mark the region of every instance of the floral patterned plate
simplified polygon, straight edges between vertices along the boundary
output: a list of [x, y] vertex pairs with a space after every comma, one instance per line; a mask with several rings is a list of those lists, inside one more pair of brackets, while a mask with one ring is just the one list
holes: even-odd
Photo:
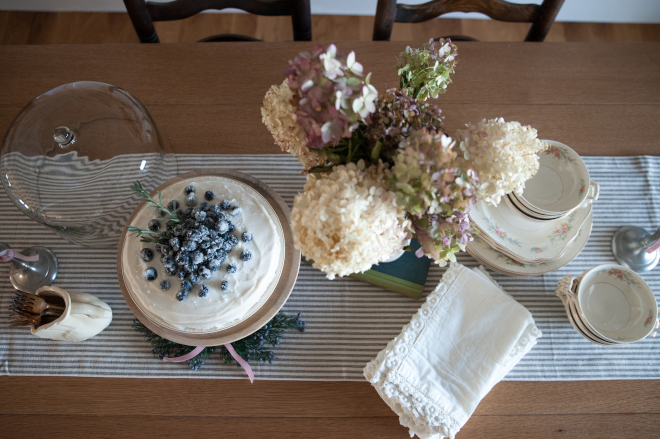
[[523, 261], [549, 261], [559, 259], [571, 243], [575, 239], [582, 224], [586, 219], [591, 211], [591, 203], [577, 209], [565, 218], [540, 222], [526, 217], [508, 203], [502, 201], [495, 207], [480, 200], [472, 209], [469, 215], [475, 226], [486, 235], [485, 239], [493, 244], [504, 253], [516, 259]]
[[606, 264], [595, 267], [581, 275], [577, 291], [577, 310], [581, 313], [580, 317], [597, 335], [609, 340], [621, 342], [631, 342], [643, 339], [655, 329], [658, 309], [654, 294], [641, 277], [627, 268], [614, 264]]
[[579, 155], [569, 147], [559, 142], [548, 140], [543, 140], [551, 146], [540, 153], [539, 164], [539, 171], [526, 183], [523, 193], [517, 193], [518, 200], [533, 211], [549, 214], [564, 214], [580, 206], [587, 198], [591, 184], [588, 170]]
[[541, 264], [527, 264], [519, 262], [509, 257], [494, 249], [487, 243], [477, 236], [475, 239], [467, 244], [467, 252], [483, 265], [493, 270], [506, 275], [524, 277], [540, 275], [551, 272], [560, 268], [567, 264], [577, 257], [587, 243], [593, 224], [593, 218], [590, 212], [586, 219], [577, 233], [577, 237], [567, 250], [562, 257], [554, 261]]

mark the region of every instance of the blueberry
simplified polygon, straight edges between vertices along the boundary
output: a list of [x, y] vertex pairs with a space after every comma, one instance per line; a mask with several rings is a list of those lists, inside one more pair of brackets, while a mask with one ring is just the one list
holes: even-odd
[[175, 236], [179, 237], [183, 235], [185, 232], [183, 225], [179, 224], [180, 225], [176, 225], [173, 230]]
[[211, 246], [211, 242], [210, 238], [206, 237], [200, 242], [199, 247], [203, 249], [207, 249]]
[[181, 269], [177, 272], [177, 276], [180, 280], [184, 280], [186, 277], [188, 273], [186, 273], [186, 271]]
[[157, 219], [153, 219], [148, 222], [148, 229], [151, 231], [156, 232], [160, 230], [160, 223]]
[[230, 205], [230, 202], [228, 200], [224, 200], [220, 203], [220, 207], [224, 210], [225, 210], [229, 209]]
[[217, 214], [217, 218], [218, 222], [220, 220], [224, 220], [226, 219], [226, 215], [222, 212], [221, 212]]
[[191, 252], [196, 250], [198, 246], [196, 242], [193, 240], [192, 240], [186, 239], [183, 244], [182, 249], [183, 250]]
[[242, 212], [242, 210], [240, 206], [234, 206], [229, 209], [229, 214], [232, 216], [239, 216]]
[[197, 264], [199, 264], [203, 262], [204, 261], [204, 257], [202, 253], [200, 251], [196, 251], [192, 253], [191, 258], [192, 263]]
[[212, 213], [216, 215], [218, 215], [222, 213], [222, 209], [219, 204], [212, 204], [214, 205], [210, 205], [209, 212]]
[[197, 220], [195, 221], [201, 222], [205, 220], [207, 215], [205, 211], [200, 209], [194, 209], [192, 213], [193, 217]]
[[143, 274], [145, 279], [148, 281], [151, 281], [156, 279], [157, 277], [157, 272], [154, 268], [150, 267], [145, 270]]
[[165, 271], [168, 275], [173, 276], [177, 274], [177, 269], [173, 266], [167, 266], [166, 268], [165, 266]]
[[221, 247], [225, 252], [230, 252], [233, 247], [230, 241], [228, 240], [224, 242]]
[[169, 245], [175, 253], [176, 252], [180, 250], [180, 241], [178, 237], [174, 237], [169, 240]]
[[197, 241], [201, 241], [202, 237], [202, 235], [199, 231], [194, 229], [191, 229], [186, 232], [186, 236], [189, 240], [197, 242]]
[[185, 187], [184, 192], [187, 195], [189, 195], [195, 192], [195, 188], [191, 185], [189, 185]]
[[188, 293], [187, 291], [180, 290], [176, 295], [176, 299], [181, 302], [185, 301], [187, 299]]
[[198, 295], [203, 298], [207, 297], [208, 293], [209, 293], [209, 289], [208, 285], [206, 285], [202, 284], [201, 286], [200, 284], [200, 289]]
[[160, 259], [162, 265], [166, 268], [170, 267], [174, 267], [175, 264], [173, 259], [171, 256], [163, 255], [162, 255]]
[[222, 264], [222, 262], [218, 259], [211, 259], [208, 263], [208, 269], [214, 272], [219, 270]]
[[215, 252], [215, 259], [219, 260], [221, 262], [219, 263], [224, 263], [227, 259], [227, 254], [225, 251], [221, 250]]
[[233, 246], [235, 246], [237, 243], [238, 245], [238, 239], [235, 235], [231, 234], [227, 236], [227, 242], [228, 242]]
[[208, 237], [210, 232], [208, 228], [202, 224], [198, 224], [198, 231], [202, 237]]
[[185, 229], [190, 229], [194, 227], [195, 226], [195, 222], [194, 219], [190, 218], [188, 219], [186, 219], [183, 225]]
[[211, 271], [208, 268], [204, 267], [203, 267], [198, 270], [198, 273], [201, 279], [210, 279], [212, 275]]
[[242, 240], [247, 243], [247, 242], [251, 242], [253, 240], [253, 236], [251, 232], [247, 231], [245, 231], [241, 236]]
[[179, 206], [179, 202], [175, 200], [171, 201], [170, 201], [167, 206], [167, 209], [171, 212], [175, 211]]
[[176, 212], [177, 216], [180, 218], [184, 218], [186, 216], [185, 212], [181, 209], [177, 209]]
[[154, 255], [153, 251], [149, 248], [145, 248], [140, 251], [140, 258], [145, 262], [149, 262], [153, 259]]
[[230, 233], [234, 231], [235, 229], [235, 225], [231, 222], [229, 222], [229, 227], [228, 232]]
[[160, 243], [156, 243], [155, 246], [155, 250], [157, 253], [161, 253], [161, 249], [162, 245]]
[[164, 255], [169, 255], [172, 253], [172, 249], [170, 246], [166, 245], [162, 245], [161, 248], [161, 254]]
[[192, 193], [185, 198], [185, 204], [190, 207], [192, 207], [196, 205], [198, 201], [194, 193]]
[[189, 280], [192, 285], [195, 285], [199, 283], [200, 281], [200, 279], [198, 275], [196, 274], [191, 274]]
[[183, 280], [181, 283], [181, 290], [186, 291], [190, 291], [192, 288], [192, 284], [191, 282], [187, 280]]
[[250, 251], [248, 250], [243, 250], [243, 251], [240, 256], [240, 259], [245, 262], [245, 261], [249, 261], [252, 257], [252, 255]]
[[229, 228], [229, 222], [228, 222], [224, 220], [221, 220], [216, 223], [215, 228], [216, 232], [217, 232], [221, 234], [227, 233]]
[[[206, 219], [201, 223], [208, 229], [214, 229], [215, 227], [215, 220], [209, 216], [207, 215]], [[216, 235], [217, 237], [217, 232], [213, 231]]]
[[165, 291], [169, 289], [170, 288], [170, 284], [169, 281], [165, 280], [162, 280], [160, 284], [161, 289]]
[[237, 269], [236, 265], [230, 264], [227, 267], [227, 272], [230, 274], [236, 273]]
[[189, 264], [190, 260], [190, 254], [187, 252], [182, 251], [182, 252], [177, 253], [177, 254], [174, 259], [177, 265], [182, 266]]
[[205, 192], [205, 199], [209, 201], [213, 200], [215, 197], [215, 196], [214, 192], [209, 190]]
[[221, 284], [221, 290], [223, 291], [227, 291], [229, 288], [229, 282], [227, 280], [223, 280]]

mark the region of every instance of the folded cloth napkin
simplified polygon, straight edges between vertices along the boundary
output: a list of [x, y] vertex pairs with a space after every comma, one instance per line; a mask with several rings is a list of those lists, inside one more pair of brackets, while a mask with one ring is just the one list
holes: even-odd
[[411, 438], [414, 434], [423, 439], [447, 437], [452, 438], [467, 421], [481, 400], [518, 362], [531, 348], [541, 334], [529, 312], [501, 289], [482, 269], [471, 270], [459, 264], [453, 264], [445, 273], [441, 282], [400, 334], [364, 368], [364, 374], [387, 404], [399, 415], [400, 423], [410, 429]]

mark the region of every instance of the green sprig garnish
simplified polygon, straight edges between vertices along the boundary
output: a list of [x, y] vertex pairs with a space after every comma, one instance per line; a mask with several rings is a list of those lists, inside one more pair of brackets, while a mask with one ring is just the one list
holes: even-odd
[[173, 207], [173, 211], [170, 211], [167, 207], [162, 204], [162, 199], [160, 190], [158, 193], [158, 201], [155, 200], [143, 187], [139, 181], [137, 181], [129, 186], [133, 192], [145, 201], [152, 203], [155, 206], [148, 206], [147, 208], [155, 209], [159, 209], [166, 213], [169, 217], [169, 223], [178, 223], [182, 221], [178, 216], [176, 210], [178, 202], [174, 201]]

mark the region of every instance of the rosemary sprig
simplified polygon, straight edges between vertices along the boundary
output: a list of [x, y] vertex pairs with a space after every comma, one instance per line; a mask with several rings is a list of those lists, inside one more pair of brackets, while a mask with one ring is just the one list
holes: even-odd
[[133, 226], [128, 224], [127, 230], [132, 234], [130, 235], [140, 238], [142, 242], [153, 243], [157, 243], [168, 240], [164, 237], [163, 237], [160, 232], [155, 232], [145, 229], [138, 227]]
[[139, 181], [134, 182], [136, 183], [131, 184], [130, 189], [137, 195], [144, 200], [154, 204], [154, 206], [148, 206], [148, 208], [159, 209], [166, 213], [170, 217], [169, 220], [170, 223], [177, 223], [182, 222], [176, 211], [177, 205], [175, 200], [174, 205], [173, 211], [170, 211], [167, 207], [162, 204], [162, 199], [160, 190], [158, 193], [158, 201], [155, 200], [143, 187]]

